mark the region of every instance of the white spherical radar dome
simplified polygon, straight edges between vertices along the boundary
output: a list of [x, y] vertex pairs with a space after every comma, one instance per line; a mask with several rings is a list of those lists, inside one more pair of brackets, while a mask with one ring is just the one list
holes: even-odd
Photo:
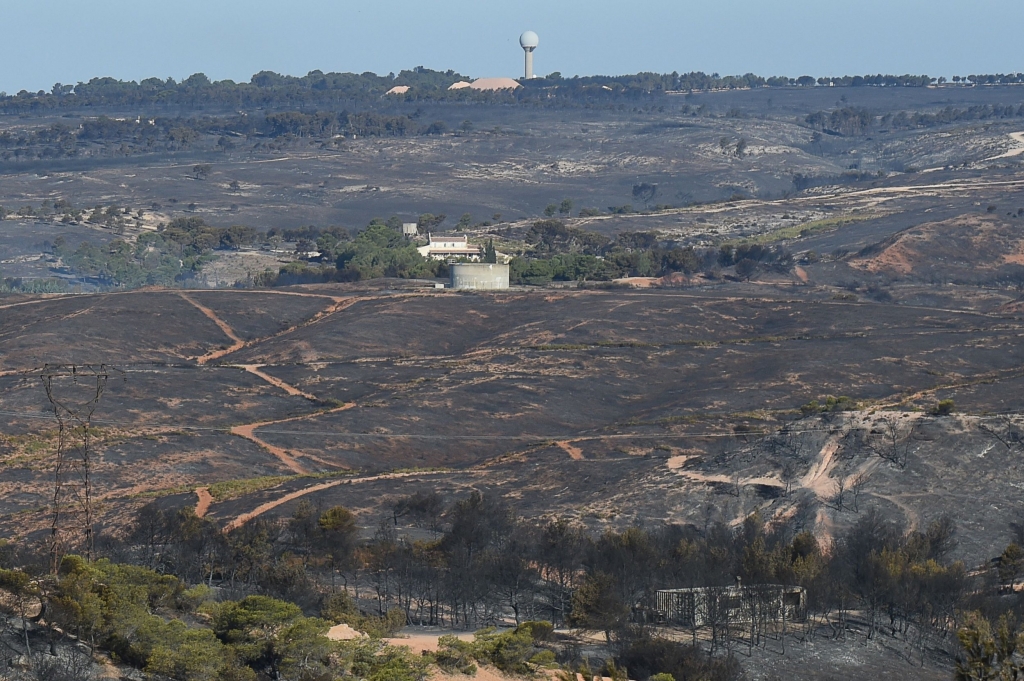
[[539, 44], [539, 37], [534, 31], [525, 31], [520, 38], [520, 44], [522, 48], [536, 48]]

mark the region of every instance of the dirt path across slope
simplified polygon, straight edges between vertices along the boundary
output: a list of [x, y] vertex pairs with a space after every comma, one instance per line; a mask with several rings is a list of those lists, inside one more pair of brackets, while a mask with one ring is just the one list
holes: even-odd
[[1001, 154], [988, 158], [984, 159], [984, 161], [989, 161], [1018, 156], [1024, 153], [1024, 132], [1015, 132], [1008, 135], [1018, 146], [1012, 148]]
[[326, 298], [332, 301], [331, 305], [319, 311], [308, 319], [270, 336], [254, 340], [244, 344], [244, 347], [250, 347], [266, 341], [278, 338], [314, 324], [361, 301], [374, 299], [374, 296], [359, 297], [316, 296], [312, 294], [299, 294], [287, 292], [265, 292], [278, 295], [304, 295], [310, 297], [319, 297]]
[[202, 518], [206, 515], [213, 500], [208, 488], [204, 487], [196, 488], [195, 492], [197, 496], [197, 503], [195, 509], [195, 514], [198, 518]]
[[217, 359], [244, 347], [245, 343], [228, 324], [219, 318], [213, 310], [201, 304], [184, 294], [179, 294], [181, 298], [196, 308], [217, 325], [220, 330], [232, 341], [232, 346], [211, 352], [196, 358], [198, 364], [203, 365], [210, 361]]
[[45, 294], [40, 294], [45, 297], [35, 299], [0, 305], [0, 310], [1, 310], [23, 306], [40, 304], [68, 298], [78, 294], [55, 294], [51, 295]]
[[[313, 324], [324, 318], [349, 307], [361, 299], [354, 297], [339, 297], [316, 294], [280, 291], [260, 291], [265, 294], [323, 298], [331, 300], [332, 304], [305, 321], [269, 337], [256, 339], [248, 342], [242, 340], [232, 328], [211, 309], [181, 292], [181, 297], [195, 307], [218, 326], [233, 342], [231, 346], [208, 353], [196, 359], [197, 363], [202, 365], [242, 349]], [[310, 418], [323, 414], [350, 408], [355, 404], [347, 404], [337, 408], [286, 419], [238, 425], [231, 428], [230, 433], [248, 440], [269, 452], [294, 473], [302, 475], [310, 473], [289, 451], [271, 444], [256, 435], [255, 431], [261, 427]], [[302, 397], [315, 402], [317, 397], [263, 371], [265, 364], [246, 364], [239, 367], [273, 386], [283, 390], [289, 395]], [[323, 460], [315, 459], [327, 465]], [[248, 292], [235, 292], [243, 294]]]
[[[669, 215], [706, 215], [742, 211], [756, 208], [773, 207], [783, 207], [791, 205], [826, 202], [835, 200], [864, 198], [861, 207], [873, 207], [893, 199], [924, 194], [939, 197], [961, 192], [969, 192], [1002, 187], [1024, 187], [1024, 180], [997, 180], [967, 179], [942, 183], [915, 185], [907, 185], [836, 191], [826, 193], [771, 200], [752, 199], [714, 206], [702, 206], [671, 209], [658, 212], [633, 214], [631, 218], [638, 221], [646, 219], [661, 219]], [[575, 221], [575, 225], [583, 227], [592, 223], [618, 219], [618, 215], [601, 215]], [[1013, 139], [1024, 144], [1024, 132], [1010, 134]], [[1024, 153], [1024, 147], [1011, 150], [1005, 155], [1014, 156]], [[1000, 154], [996, 159], [1006, 157]]]
[[277, 458], [288, 468], [294, 473], [301, 475], [309, 474], [309, 471], [304, 467], [285, 449], [272, 445], [255, 435], [254, 431], [260, 427], [274, 424], [274, 421], [269, 421], [235, 426], [230, 429], [231, 434], [244, 438], [256, 444]]
[[666, 466], [676, 474], [696, 482], [709, 483], [734, 483], [743, 486], [754, 484], [778, 487], [784, 487], [784, 482], [775, 477], [765, 476], [738, 478], [732, 476], [720, 474], [708, 474], [698, 471], [686, 470], [682, 468], [686, 461], [695, 457], [692, 455], [681, 455], [670, 457], [667, 461]]
[[[225, 322], [210, 308], [194, 300], [191, 296], [198, 292], [192, 292], [189, 296], [183, 293], [179, 295], [199, 310], [219, 327], [233, 342], [231, 346], [208, 353], [195, 359], [201, 365], [224, 357], [246, 347], [250, 347], [265, 341], [277, 338], [316, 323], [328, 316], [332, 315], [349, 307], [357, 302], [367, 298], [332, 296], [328, 295], [285, 291], [260, 290], [262, 291], [242, 291], [232, 292], [237, 294], [256, 293], [267, 295], [277, 295], [318, 298], [332, 301], [331, 305], [319, 311], [308, 319], [279, 332], [266, 337], [245, 341], [239, 337], [231, 327]], [[222, 289], [217, 291], [223, 293]]]
[[560, 441], [555, 444], [568, 454], [571, 459], [580, 461], [584, 459], [583, 454], [581, 449], [572, 445], [570, 441]]
[[335, 487], [344, 484], [353, 484], [372, 481], [403, 478], [415, 476], [443, 474], [445, 471], [424, 472], [420, 471], [407, 471], [352, 478], [344, 478], [316, 484], [309, 487], [286, 494], [274, 500], [262, 504], [252, 511], [239, 515], [228, 523], [224, 528], [224, 532], [229, 532], [243, 525], [253, 519], [284, 504], [312, 493]]
[[875, 497], [890, 502], [899, 508], [905, 516], [908, 522], [907, 532], [914, 532], [920, 527], [920, 517], [918, 513], [904, 502], [900, 500], [900, 495], [884, 495], [876, 493], [869, 493]]
[[278, 458], [284, 465], [297, 474], [306, 474], [310, 473], [288, 451], [270, 444], [255, 434], [255, 430], [262, 427], [303, 420], [350, 409], [354, 407], [356, 403], [348, 403], [329, 410], [318, 411], [311, 413], [284, 419], [233, 426], [230, 430], [231, 434], [244, 438], [256, 444]]
[[238, 365], [244, 370], [258, 377], [266, 382], [283, 390], [288, 394], [292, 396], [300, 396], [314, 402], [318, 399], [316, 396], [296, 388], [282, 380], [268, 374], [261, 370], [267, 365], [261, 364], [248, 364], [246, 365]]

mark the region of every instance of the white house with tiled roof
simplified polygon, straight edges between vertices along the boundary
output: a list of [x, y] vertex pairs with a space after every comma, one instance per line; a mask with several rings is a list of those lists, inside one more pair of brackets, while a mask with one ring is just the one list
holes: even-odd
[[417, 249], [423, 257], [439, 260], [446, 260], [450, 258], [464, 258], [472, 260], [479, 260], [482, 256], [482, 248], [468, 243], [468, 237], [464, 235], [428, 235], [428, 244]]

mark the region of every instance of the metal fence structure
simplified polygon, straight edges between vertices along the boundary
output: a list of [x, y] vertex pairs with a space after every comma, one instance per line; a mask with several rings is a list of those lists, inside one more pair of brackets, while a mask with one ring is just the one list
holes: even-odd
[[745, 586], [738, 584], [734, 586], [702, 587], [662, 590], [656, 592], [654, 613], [650, 613], [656, 621], [687, 627], [701, 627], [727, 623], [731, 624], [748, 623], [756, 621], [802, 621], [806, 616], [806, 593], [804, 587], [769, 584]]

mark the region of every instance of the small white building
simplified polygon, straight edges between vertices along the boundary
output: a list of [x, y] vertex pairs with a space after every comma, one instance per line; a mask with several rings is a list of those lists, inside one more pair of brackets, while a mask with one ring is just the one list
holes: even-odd
[[475, 261], [479, 260], [483, 255], [482, 248], [468, 243], [468, 236], [450, 235], [440, 236], [428, 235], [428, 244], [417, 249], [423, 257], [438, 260], [442, 260], [463, 258]]
[[417, 223], [414, 222], [410, 223], [402, 223], [402, 234], [405, 236], [415, 236], [418, 234], [418, 230]]

